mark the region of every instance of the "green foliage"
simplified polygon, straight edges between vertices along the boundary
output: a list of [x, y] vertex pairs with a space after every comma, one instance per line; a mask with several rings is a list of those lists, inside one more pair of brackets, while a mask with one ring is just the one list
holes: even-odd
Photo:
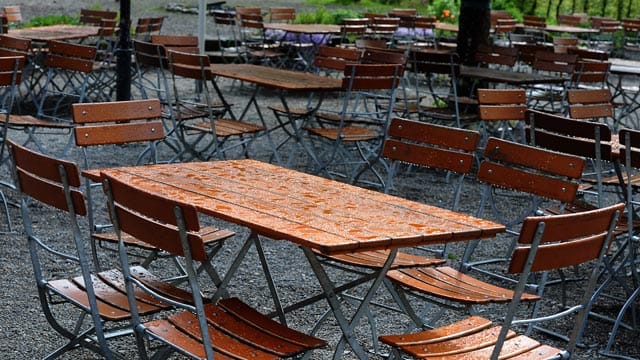
[[522, 3], [521, 1], [507, 0], [492, 0], [491, 5], [492, 9], [497, 10], [504, 10], [508, 12], [512, 16], [522, 22], [523, 16]]
[[428, 7], [428, 14], [431, 15], [436, 16], [439, 21], [453, 23], [457, 22], [457, 18], [460, 11], [456, 0], [435, 0]]
[[32, 18], [27, 22], [23, 24], [23, 27], [32, 27], [53, 25], [62, 24], [79, 24], [79, 17], [75, 16], [65, 15], [49, 15], [47, 16], [37, 16]]

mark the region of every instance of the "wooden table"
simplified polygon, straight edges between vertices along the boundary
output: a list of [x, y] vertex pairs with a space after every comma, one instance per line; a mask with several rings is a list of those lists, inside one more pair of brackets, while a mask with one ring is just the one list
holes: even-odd
[[460, 67], [460, 76], [474, 79], [483, 80], [494, 83], [500, 83], [515, 86], [520, 86], [540, 84], [563, 84], [567, 79], [560, 77], [552, 76], [541, 74], [526, 72], [519, 72], [508, 70], [468, 66], [463, 66]]
[[289, 58], [294, 61], [293, 67], [305, 71], [310, 70], [313, 66], [315, 55], [319, 46], [328, 43], [331, 35], [340, 34], [341, 30], [340, 25], [328, 24], [299, 24], [277, 23], [264, 23], [264, 29], [276, 33], [276, 40], [280, 41], [283, 48], [289, 49], [288, 54]]
[[[257, 100], [259, 94], [263, 89], [275, 91], [278, 95], [284, 109], [289, 109], [287, 94], [293, 92], [310, 93], [307, 109], [317, 109], [321, 104], [324, 92], [339, 91], [343, 88], [341, 79], [300, 72], [250, 64], [211, 64], [212, 75], [255, 84], [256, 86], [240, 116], [236, 116], [231, 109], [216, 81], [214, 81], [214, 86], [217, 93], [233, 118], [244, 119], [250, 108], [254, 106], [262, 124], [267, 129], [265, 133], [272, 149], [276, 162], [282, 165], [282, 158], [278, 150], [284, 143], [276, 145], [271, 136], [273, 130], [282, 129], [288, 134], [285, 142], [292, 138], [301, 144], [301, 137], [299, 125], [292, 117], [283, 122], [277, 117], [278, 125], [274, 127], [267, 125]], [[315, 100], [311, 94], [319, 93], [320, 97]]]
[[51, 25], [49, 26], [45, 26], [17, 29], [9, 29], [8, 35], [28, 39], [39, 42], [45, 42], [51, 40], [65, 40], [80, 39], [98, 35], [100, 27], [96, 26], [80, 25]]
[[[253, 160], [234, 160], [197, 163], [170, 164], [107, 169], [101, 171], [147, 191], [194, 204], [202, 213], [249, 228], [251, 234], [226, 275], [214, 298], [220, 295], [241, 263], [251, 241], [255, 241], [259, 236], [288, 241], [301, 246], [323, 289], [324, 294], [343, 333], [343, 338], [360, 358], [367, 358], [367, 353], [353, 335], [354, 328], [367, 309], [370, 300], [381, 283], [399, 248], [492, 237], [505, 230], [503, 225], [471, 216], [369, 190]], [[377, 249], [391, 249], [386, 265], [378, 271], [366, 296], [351, 319], [346, 318], [336, 288], [327, 276], [313, 250], [328, 254]]]
[[611, 75], [608, 80], [612, 90], [612, 100], [615, 103], [622, 105], [617, 107], [616, 116], [616, 123], [636, 130], [640, 129], [640, 88], [639, 84], [640, 76], [640, 61], [615, 58], [608, 58], [611, 64], [610, 71]]

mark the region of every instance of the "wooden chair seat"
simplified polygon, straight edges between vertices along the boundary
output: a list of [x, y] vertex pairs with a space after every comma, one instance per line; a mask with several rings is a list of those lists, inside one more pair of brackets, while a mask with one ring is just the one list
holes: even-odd
[[[30, 115], [19, 115], [11, 114], [9, 118], [9, 126], [31, 127], [54, 128], [68, 129], [73, 127], [73, 125], [68, 123], [57, 122], [40, 119]], [[6, 121], [4, 117], [0, 118], [0, 122]]]
[[[489, 359], [492, 352], [500, 331], [500, 326], [492, 326], [491, 321], [477, 316], [473, 316], [444, 327], [411, 334], [383, 336], [379, 338], [382, 342], [400, 349], [416, 358], [461, 359]], [[500, 353], [500, 359], [516, 358], [521, 359], [545, 359], [564, 354], [564, 351], [553, 347], [541, 344], [535, 340], [522, 335], [518, 335], [514, 332], [510, 331]]]
[[[389, 254], [389, 250], [380, 250], [378, 251], [363, 251], [329, 256], [323, 255], [327, 258], [345, 264], [362, 267], [375, 269], [383, 266]], [[393, 269], [412, 267], [429, 267], [444, 264], [446, 260], [438, 258], [430, 258], [402, 252], [398, 252], [391, 267]]]
[[[305, 335], [280, 324], [254, 310], [236, 298], [222, 300], [220, 305], [212, 304], [207, 304], [204, 308], [210, 327], [210, 334], [217, 359], [219, 354], [234, 359], [238, 358], [253, 359], [271, 359], [289, 357], [299, 354], [306, 350], [325, 346], [325, 342], [316, 338]], [[200, 332], [196, 315], [191, 312], [185, 311], [170, 316], [166, 319], [156, 320], [146, 323], [149, 332], [161, 339], [172, 343], [182, 351], [198, 358], [206, 358], [204, 348], [200, 342]]]
[[[219, 241], [227, 239], [234, 235], [235, 233], [231, 231], [210, 226], [202, 228], [199, 234], [202, 237], [206, 244], [212, 244]], [[123, 240], [126, 244], [149, 250], [153, 250], [156, 248], [144, 242], [143, 242], [132, 236], [127, 234], [122, 234]], [[118, 238], [114, 231], [107, 233], [93, 233], [93, 238], [99, 241], [104, 241], [114, 243], [118, 243]]]
[[343, 141], [366, 141], [375, 139], [379, 137], [379, 133], [376, 130], [358, 126], [345, 126], [341, 129], [335, 128], [306, 128], [306, 130], [312, 134], [336, 141], [340, 138]]
[[[380, 122], [367, 118], [360, 117], [354, 116], [350, 116], [346, 115], [348, 116], [343, 116], [345, 123], [358, 124], [365, 124], [380, 125]], [[322, 121], [327, 121], [336, 123], [336, 124], [340, 122], [341, 118], [341, 114], [337, 113], [323, 112], [318, 112], [316, 115], [317, 118]]]
[[[512, 290], [499, 287], [476, 279], [452, 268], [447, 266], [442, 266], [438, 267], [430, 267], [398, 269], [387, 272], [387, 278], [393, 281], [401, 284], [415, 291], [421, 292], [449, 300], [467, 304], [506, 303], [510, 302], [514, 294]], [[538, 295], [524, 294], [520, 301], [536, 301], [540, 299]]]
[[[232, 119], [215, 119], [215, 125], [216, 135], [222, 137], [236, 136], [251, 133], [259, 132], [264, 130], [264, 127]], [[194, 130], [210, 132], [211, 130], [211, 125], [209, 121], [201, 121], [199, 122], [184, 124], [183, 127]]]

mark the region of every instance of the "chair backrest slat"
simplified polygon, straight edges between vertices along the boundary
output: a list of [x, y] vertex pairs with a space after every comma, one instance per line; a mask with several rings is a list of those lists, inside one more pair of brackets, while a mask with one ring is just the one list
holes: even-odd
[[544, 223], [544, 229], [531, 271], [535, 272], [552, 270], [576, 265], [593, 260], [599, 259], [605, 246], [611, 226], [617, 222], [624, 209], [624, 204], [620, 203], [606, 208], [584, 212], [552, 216], [536, 217], [528, 217], [523, 223], [518, 242], [519, 246], [515, 250], [509, 266], [509, 273], [516, 273], [522, 272], [529, 254], [530, 246], [536, 235], [537, 229], [540, 223]]
[[97, 103], [80, 103], [72, 105], [73, 121], [78, 125], [74, 129], [76, 144], [80, 146], [90, 146], [160, 140], [164, 138], [164, 129], [161, 119], [161, 105], [158, 99], [139, 100]]
[[384, 144], [383, 155], [386, 158], [428, 167], [448, 170], [463, 174], [469, 174], [472, 170], [474, 163], [474, 154], [480, 137], [479, 132], [443, 126], [399, 118], [393, 118], [390, 124], [388, 132], [388, 137]]
[[64, 211], [70, 211], [66, 198], [61, 169], [66, 176], [75, 215], [85, 216], [87, 212], [84, 195], [78, 188], [81, 184], [79, 170], [76, 164], [63, 160], [55, 159], [45, 155], [33, 152], [8, 140], [7, 144], [13, 159], [16, 170], [17, 185], [22, 192], [39, 201]]

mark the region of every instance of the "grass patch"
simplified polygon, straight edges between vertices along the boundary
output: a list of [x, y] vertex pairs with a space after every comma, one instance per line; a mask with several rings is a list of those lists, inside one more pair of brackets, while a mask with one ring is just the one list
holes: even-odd
[[54, 25], [61, 24], [73, 24], [75, 25], [80, 24], [78, 16], [62, 15], [49, 15], [47, 16], [37, 16], [30, 19], [21, 26], [24, 27], [33, 27]]

